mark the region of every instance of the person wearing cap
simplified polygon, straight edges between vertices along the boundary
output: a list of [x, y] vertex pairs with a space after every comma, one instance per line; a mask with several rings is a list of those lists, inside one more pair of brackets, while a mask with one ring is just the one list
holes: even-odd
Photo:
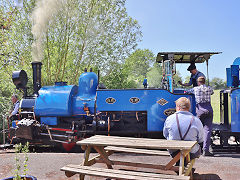
[[[168, 116], [164, 124], [163, 133], [164, 137], [168, 140], [176, 140], [193, 141], [197, 141], [198, 143], [202, 143], [203, 141], [203, 126], [199, 118], [195, 116], [190, 112], [189, 111], [191, 106], [190, 101], [189, 99], [185, 97], [180, 97], [176, 102], [176, 111], [173, 115]], [[190, 158], [192, 159], [200, 157], [201, 153], [201, 148], [199, 144], [195, 144], [190, 153]], [[170, 156], [175, 157], [178, 153], [180, 151], [174, 150], [169, 150]], [[176, 165], [180, 165], [178, 161]]]
[[211, 141], [212, 124], [213, 118], [213, 110], [211, 104], [211, 95], [214, 93], [212, 88], [210, 86], [206, 86], [205, 83], [205, 77], [202, 76], [197, 79], [198, 86], [186, 91], [186, 93], [191, 93], [195, 95], [196, 103], [196, 112], [197, 116], [201, 121], [204, 127], [204, 132], [203, 151], [203, 156], [213, 156], [213, 154], [209, 152]]
[[193, 85], [193, 87], [194, 87], [198, 86], [197, 81], [198, 77], [205, 77], [205, 75], [201, 72], [197, 70], [195, 64], [192, 63], [188, 68], [187, 70], [190, 71], [191, 75], [190, 80], [188, 83], [182, 83], [180, 80], [178, 83], [183, 86], [189, 86]]

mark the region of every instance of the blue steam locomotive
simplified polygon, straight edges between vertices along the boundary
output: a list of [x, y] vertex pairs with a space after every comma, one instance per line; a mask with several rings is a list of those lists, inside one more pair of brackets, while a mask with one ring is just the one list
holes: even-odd
[[130, 136], [139, 136], [161, 138], [164, 122], [167, 117], [175, 112], [175, 101], [181, 97], [186, 97], [190, 99], [192, 105], [191, 112], [195, 115], [195, 99], [193, 94], [184, 94], [184, 89], [174, 89], [174, 76], [176, 72], [176, 63], [201, 63], [206, 62], [207, 66], [211, 56], [219, 53], [213, 52], [164, 52], [157, 55], [157, 62], [162, 63], [162, 69], [163, 75], [161, 84], [162, 88], [151, 88], [147, 87], [147, 80], [145, 79], [143, 84], [145, 88], [139, 89], [107, 89], [100, 86], [98, 75], [91, 71], [89, 73], [85, 68], [85, 72], [80, 75], [78, 85], [69, 85], [65, 82], [57, 82], [52, 86], [47, 86], [41, 87], [41, 62], [32, 62], [34, 94], [29, 96], [27, 92], [27, 73], [23, 70], [13, 72], [12, 79], [17, 89], [23, 90], [24, 96], [20, 103], [18, 119], [14, 120], [10, 129], [9, 139], [13, 142], [28, 141], [34, 144], [62, 144], [69, 151], [76, 141], [94, 134], [98, 134]]

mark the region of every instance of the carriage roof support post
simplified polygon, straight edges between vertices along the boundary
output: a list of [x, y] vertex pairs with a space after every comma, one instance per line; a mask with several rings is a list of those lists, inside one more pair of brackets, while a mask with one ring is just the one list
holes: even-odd
[[208, 64], [208, 59], [206, 60], [207, 70], [207, 75], [208, 85], [209, 87], [209, 77]]

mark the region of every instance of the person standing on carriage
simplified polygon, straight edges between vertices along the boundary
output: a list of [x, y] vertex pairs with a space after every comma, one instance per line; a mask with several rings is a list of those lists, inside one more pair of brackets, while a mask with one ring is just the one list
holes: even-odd
[[13, 109], [10, 114], [9, 118], [10, 120], [14, 120], [18, 119], [17, 115], [19, 108], [20, 101], [19, 103], [17, 95], [13, 94], [11, 98], [11, 100], [13, 104]]
[[197, 79], [200, 77], [204, 77], [205, 79], [205, 75], [201, 72], [197, 70], [195, 64], [193, 63], [191, 63], [187, 70], [190, 71], [191, 75], [190, 79], [188, 83], [183, 83], [180, 81], [178, 81], [179, 84], [183, 86], [189, 86], [193, 85], [193, 87], [194, 87], [198, 86], [197, 81]]
[[196, 103], [196, 112], [197, 116], [201, 121], [204, 127], [204, 132], [203, 151], [203, 156], [213, 156], [213, 155], [209, 150], [211, 142], [212, 123], [213, 119], [213, 110], [211, 104], [211, 95], [214, 93], [212, 87], [208, 86], [205, 85], [205, 77], [202, 76], [197, 79], [198, 86], [186, 91], [186, 93], [191, 93], [195, 95]]

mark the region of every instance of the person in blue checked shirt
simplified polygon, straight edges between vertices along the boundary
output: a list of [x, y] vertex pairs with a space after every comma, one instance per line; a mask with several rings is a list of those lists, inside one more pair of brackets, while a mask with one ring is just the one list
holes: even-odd
[[195, 65], [193, 62], [188, 68], [187, 70], [190, 71], [191, 75], [190, 79], [188, 83], [183, 83], [180, 81], [178, 81], [179, 84], [183, 86], [189, 86], [193, 85], [193, 87], [194, 87], [198, 86], [197, 81], [198, 78], [201, 77], [205, 77], [205, 75], [201, 72], [197, 70]]
[[213, 114], [213, 110], [211, 104], [211, 95], [214, 93], [212, 88], [210, 86], [206, 86], [205, 83], [205, 77], [199, 77], [197, 80], [198, 86], [186, 91], [186, 93], [191, 93], [195, 95], [196, 103], [196, 110], [197, 116], [201, 121], [203, 123], [204, 129], [204, 133], [203, 152], [203, 156], [213, 156], [213, 154], [209, 152], [209, 148], [211, 143], [211, 134], [212, 128]]
[[[203, 126], [199, 118], [195, 116], [190, 112], [189, 111], [191, 106], [190, 101], [189, 99], [185, 97], [180, 97], [176, 102], [176, 112], [168, 117], [166, 120], [164, 124], [163, 133], [164, 137], [169, 140], [178, 140], [193, 141], [197, 141], [198, 143], [202, 143], [203, 141]], [[193, 159], [201, 156], [201, 148], [199, 144], [196, 144], [192, 149], [190, 154], [190, 158]], [[174, 150], [169, 150], [170, 156], [175, 157], [178, 153], [180, 151]], [[179, 165], [179, 162], [177, 162], [176, 165]]]

